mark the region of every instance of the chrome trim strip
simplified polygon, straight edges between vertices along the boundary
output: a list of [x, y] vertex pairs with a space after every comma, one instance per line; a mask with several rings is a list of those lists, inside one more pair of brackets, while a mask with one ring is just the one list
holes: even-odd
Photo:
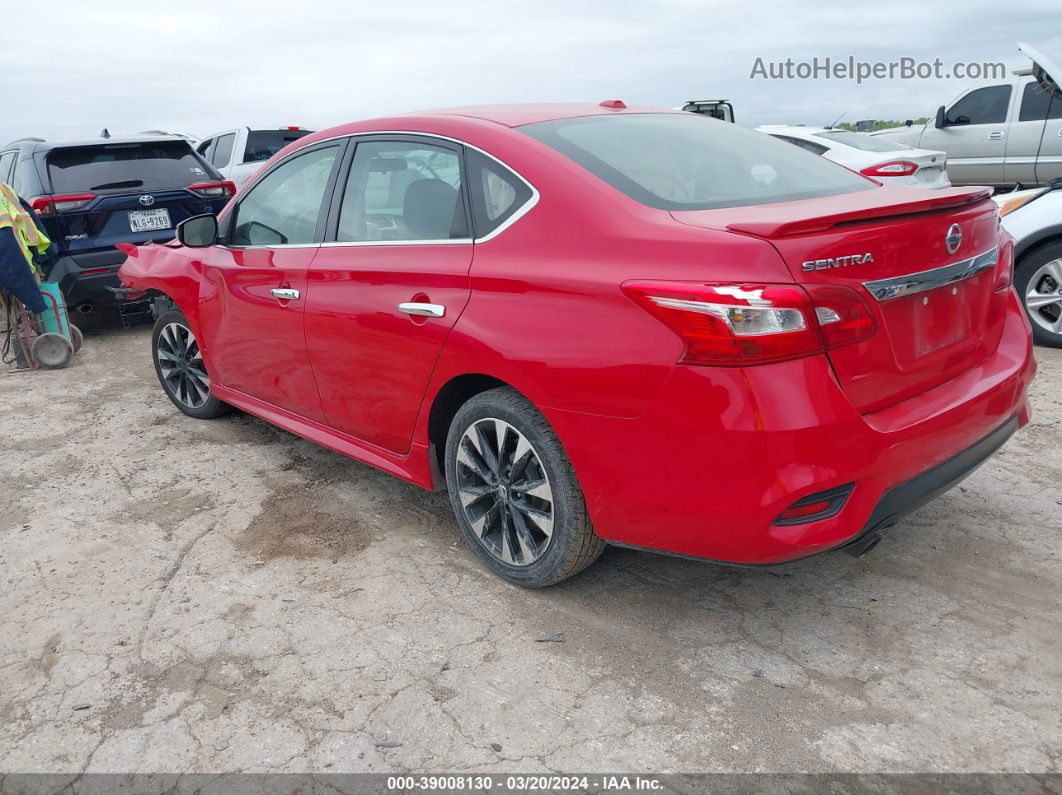
[[[497, 157], [486, 151], [465, 141], [447, 136], [419, 131], [382, 130], [349, 133], [320, 140], [295, 150], [273, 164], [268, 171], [262, 171], [242, 187], [240, 192], [249, 191], [259, 181], [289, 159], [299, 155], [304, 150], [333, 141], [383, 135], [405, 135], [438, 139], [473, 149], [507, 169], [525, 184], [531, 190], [531, 196], [512, 216], [487, 235], [472, 239], [421, 241], [365, 241], [343, 242], [337, 241], [311, 245], [326, 247], [340, 246], [417, 244], [434, 243], [485, 243], [495, 238], [521, 218], [537, 205], [540, 195], [536, 187], [519, 172]], [[248, 246], [244, 248], [310, 247], [309, 245], [287, 244], [283, 246]]]
[[984, 270], [994, 267], [998, 260], [998, 246], [978, 255], [949, 265], [892, 278], [864, 282], [863, 286], [880, 302], [891, 300], [902, 296], [916, 294], [967, 279]]
[[418, 245], [436, 245], [471, 244], [475, 241], [470, 238], [455, 239], [404, 240], [381, 240], [359, 241], [335, 241], [318, 244], [319, 248], [331, 248], [373, 246]]

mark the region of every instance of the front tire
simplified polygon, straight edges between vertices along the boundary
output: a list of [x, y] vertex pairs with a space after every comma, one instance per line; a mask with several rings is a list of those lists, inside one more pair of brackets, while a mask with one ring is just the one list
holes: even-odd
[[570, 577], [595, 561], [607, 545], [594, 533], [574, 471], [553, 429], [533, 405], [512, 388], [497, 388], [474, 396], [459, 409], [449, 429], [445, 453], [446, 479], [451, 502], [460, 526], [472, 547], [494, 573], [513, 584], [533, 588], [550, 586]]
[[1040, 247], [1023, 257], [1016, 268], [1015, 287], [1031, 323], [1035, 343], [1050, 347], [1062, 347], [1062, 241], [1056, 241]]
[[168, 309], [158, 315], [152, 334], [152, 356], [157, 376], [164, 391], [171, 402], [186, 415], [199, 419], [210, 419], [219, 417], [232, 412], [232, 407], [213, 396], [210, 390], [210, 378], [205, 366], [198, 342], [185, 317], [179, 309]]

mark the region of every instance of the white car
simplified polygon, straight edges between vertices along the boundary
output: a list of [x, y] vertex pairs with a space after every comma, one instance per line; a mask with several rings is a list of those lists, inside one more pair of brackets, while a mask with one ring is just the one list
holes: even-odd
[[860, 173], [885, 183], [937, 189], [951, 186], [946, 170], [946, 156], [944, 152], [912, 148], [892, 141], [842, 129], [786, 125], [764, 125], [755, 129], [791, 143]]
[[290, 143], [310, 134], [311, 130], [299, 127], [284, 127], [272, 129], [252, 129], [248, 126], [214, 134], [206, 138], [196, 147], [196, 151], [205, 158], [227, 179], [232, 181], [238, 188], [251, 177], [275, 154]]
[[1003, 227], [1016, 238], [1014, 286], [1022, 300], [1032, 326], [1034, 339], [1039, 344], [1052, 347], [1062, 347], [1062, 178], [1043, 188], [1000, 194], [994, 197], [1000, 207]]

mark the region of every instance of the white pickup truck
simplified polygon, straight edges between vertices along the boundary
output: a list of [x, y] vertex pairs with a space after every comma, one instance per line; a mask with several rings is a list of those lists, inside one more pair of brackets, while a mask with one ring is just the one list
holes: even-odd
[[942, 150], [946, 153], [948, 174], [953, 185], [1023, 186], [1028, 187], [1044, 185], [1062, 176], [1062, 99], [1056, 78], [1062, 77], [1060, 66], [1032, 46], [1018, 42], [1018, 48], [1033, 61], [1032, 68], [1017, 72], [1011, 81], [967, 89], [948, 105], [938, 107], [934, 118], [924, 125], [889, 129], [873, 133], [913, 147]]
[[201, 141], [195, 150], [205, 158], [226, 178], [239, 187], [259, 170], [265, 162], [288, 144], [313, 132], [300, 127], [284, 127], [273, 129], [252, 129], [247, 126], [214, 134]]

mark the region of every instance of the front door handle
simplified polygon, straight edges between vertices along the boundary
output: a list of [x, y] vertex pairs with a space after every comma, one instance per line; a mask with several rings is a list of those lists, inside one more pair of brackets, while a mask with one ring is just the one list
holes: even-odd
[[439, 304], [412, 302], [407, 302], [398, 304], [399, 311], [412, 315], [441, 318], [445, 313], [445, 306]]
[[996, 131], [989, 134], [988, 137], [991, 140], [1000, 140], [1005, 138], [1005, 132], [1001, 131]]
[[290, 288], [275, 288], [270, 291], [273, 296], [279, 300], [297, 300], [300, 296], [299, 290]]
[[1058, 132], [1058, 136], [1061, 137], [1062, 137], [1062, 128], [1059, 128]]

